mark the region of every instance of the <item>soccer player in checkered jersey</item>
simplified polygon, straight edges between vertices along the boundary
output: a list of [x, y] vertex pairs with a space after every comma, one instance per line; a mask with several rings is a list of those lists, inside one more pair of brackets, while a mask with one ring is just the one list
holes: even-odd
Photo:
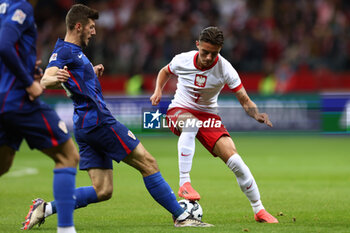
[[[212, 155], [221, 158], [233, 172], [241, 189], [249, 200], [253, 209], [255, 220], [260, 222], [275, 223], [279, 221], [271, 215], [265, 210], [260, 198], [258, 187], [251, 172], [238, 153], [235, 145], [223, 124], [216, 124], [217, 122], [222, 123], [220, 118], [217, 114], [217, 97], [226, 83], [234, 93], [247, 114], [259, 122], [271, 127], [273, 126], [266, 113], [260, 113], [256, 105], [251, 100], [247, 94], [236, 71], [228, 61], [219, 54], [224, 42], [223, 32], [218, 27], [208, 27], [201, 31], [199, 38], [196, 44], [198, 51], [190, 51], [176, 55], [168, 65], [162, 68], [158, 74], [155, 90], [153, 94], [150, 98], [152, 105], [157, 105], [161, 99], [162, 95], [162, 90], [169, 78], [176, 76], [178, 80], [176, 93], [167, 111], [167, 118], [171, 131], [175, 134], [179, 136], [178, 145], [178, 152], [180, 181], [179, 196], [190, 200], [200, 200], [200, 195], [191, 187], [190, 173], [192, 165], [192, 161], [195, 151], [195, 138], [197, 138]], [[214, 124], [210, 124], [211, 128], [205, 128], [202, 124], [207, 120], [214, 120]], [[183, 121], [183, 125], [178, 123]], [[201, 124], [197, 123], [199, 120]]]
[[[64, 88], [74, 103], [74, 134], [80, 150], [80, 170], [87, 170], [92, 182], [92, 186], [80, 187], [75, 190], [75, 208], [85, 207], [89, 204], [104, 201], [111, 198], [113, 190], [113, 170], [112, 160], [118, 162], [122, 161], [138, 170], [142, 175], [145, 186], [153, 198], [173, 215], [175, 227], [207, 227], [214, 226], [193, 218], [193, 216], [182, 208], [177, 201], [175, 195], [166, 181], [162, 177], [155, 159], [143, 146], [131, 131], [121, 123], [115, 119], [106, 107], [98, 77], [102, 75], [104, 68], [102, 64], [93, 66], [82, 50], [89, 42], [90, 38], [96, 34], [95, 23], [99, 16], [97, 11], [81, 4], [76, 4], [71, 7], [66, 17], [66, 34], [64, 39], [58, 39], [48, 65], [41, 82], [46, 88]], [[41, 199], [43, 208], [37, 211], [38, 218], [32, 220], [30, 226], [42, 223], [46, 217], [56, 213], [57, 201], [46, 202]]]
[[[57, 231], [70, 233], [75, 232], [73, 220], [73, 214], [75, 202], [73, 198], [75, 186], [76, 167], [79, 159], [79, 155], [64, 123], [50, 107], [37, 98], [44, 91], [39, 82], [34, 80], [36, 63], [36, 40], [37, 34], [32, 5], [24, 0], [0, 0], [0, 161], [0, 175], [6, 173], [10, 168], [16, 152], [19, 148], [24, 138], [31, 149], [38, 149], [53, 159], [55, 163], [53, 182], [53, 193], [57, 203], [58, 221]], [[31, 218], [37, 217], [34, 212], [40, 208], [40, 201], [34, 200], [22, 229], [27, 229]]]

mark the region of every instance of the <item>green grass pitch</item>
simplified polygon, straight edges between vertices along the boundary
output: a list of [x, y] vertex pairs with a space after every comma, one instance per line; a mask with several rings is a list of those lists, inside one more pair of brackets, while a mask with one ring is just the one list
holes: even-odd
[[[200, 203], [204, 211], [203, 220], [215, 225], [215, 228], [201, 229], [178, 229], [173, 226], [170, 214], [154, 201], [145, 188], [140, 173], [124, 164], [115, 164], [114, 173], [114, 193], [111, 200], [80, 209], [75, 212], [75, 224], [78, 232], [153, 232], [254, 232], [261, 233], [284, 232], [288, 233], [295, 232], [350, 232], [350, 167], [349, 137], [301, 136], [251, 136], [238, 134], [233, 136], [238, 151], [251, 170], [257, 181], [265, 208], [279, 219], [280, 224], [263, 224], [255, 222], [249, 202], [239, 188], [233, 174], [219, 158], [213, 158], [198, 142], [191, 176], [193, 185], [202, 196]], [[16, 157], [11, 171], [0, 178], [0, 232], [20, 232], [20, 228], [32, 199], [39, 197], [52, 201], [52, 173], [53, 163], [38, 151], [32, 151], [24, 144]], [[167, 137], [141, 137], [142, 144], [156, 157], [163, 176], [177, 194], [178, 187], [177, 139], [174, 135]], [[35, 227], [32, 232], [56, 232], [56, 216], [50, 216], [40, 228]], [[87, 173], [80, 171], [77, 177], [77, 186], [89, 186], [90, 182]]]

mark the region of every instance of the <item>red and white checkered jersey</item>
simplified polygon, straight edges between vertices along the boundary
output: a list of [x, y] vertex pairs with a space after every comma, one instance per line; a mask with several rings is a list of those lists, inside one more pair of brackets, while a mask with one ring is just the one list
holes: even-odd
[[205, 69], [200, 69], [196, 64], [196, 60], [199, 53], [198, 51], [191, 51], [179, 54], [175, 56], [169, 64], [168, 67], [169, 72], [178, 77], [177, 89], [174, 98], [169, 106], [169, 109], [175, 107], [189, 108], [192, 109], [217, 114], [217, 103], [218, 95], [226, 83], [232, 91], [238, 91], [243, 86], [237, 72], [228, 61], [219, 54], [213, 64], [209, 67]]

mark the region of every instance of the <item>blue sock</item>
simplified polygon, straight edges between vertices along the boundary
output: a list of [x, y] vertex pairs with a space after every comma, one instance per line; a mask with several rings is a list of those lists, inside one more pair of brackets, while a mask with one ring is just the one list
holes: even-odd
[[59, 227], [65, 227], [74, 226], [73, 219], [73, 215], [75, 202], [74, 198], [75, 182], [76, 168], [65, 167], [67, 168], [62, 168], [54, 169], [53, 190], [54, 197], [56, 202], [56, 206], [58, 217], [57, 215], [58, 220], [57, 223]]
[[174, 194], [172, 190], [168, 184], [163, 178], [160, 172], [156, 173], [143, 178], [144, 180], [145, 185], [147, 189], [151, 195], [156, 201], [170, 212], [172, 213], [175, 218], [176, 218], [181, 215], [184, 211], [180, 205], [178, 203]]
[[96, 192], [93, 186], [89, 186], [85, 187], [80, 187], [76, 189], [75, 190], [76, 203], [75, 206], [76, 209], [79, 208], [87, 206], [89, 204], [98, 202], [98, 200]]
[[[74, 193], [75, 199], [75, 209], [84, 207], [88, 205], [89, 204], [98, 202], [98, 200], [96, 192], [93, 186], [88, 186], [86, 187], [82, 187], [76, 188]], [[53, 214], [56, 213], [56, 203], [57, 202], [54, 201], [50, 202], [52, 207], [52, 212]]]

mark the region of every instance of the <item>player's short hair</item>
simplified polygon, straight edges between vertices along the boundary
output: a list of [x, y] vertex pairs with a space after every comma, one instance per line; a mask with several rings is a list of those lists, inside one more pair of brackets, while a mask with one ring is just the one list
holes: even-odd
[[211, 44], [216, 45], [222, 46], [224, 43], [224, 38], [223, 33], [218, 27], [210, 26], [212, 27], [208, 27], [202, 30], [199, 36], [199, 41], [201, 41], [206, 42]]
[[89, 20], [87, 19], [97, 20], [99, 17], [99, 12], [82, 4], [74, 4], [68, 12], [66, 16], [66, 25], [69, 30], [73, 30], [75, 26], [77, 23], [81, 23], [84, 27], [88, 22]]

